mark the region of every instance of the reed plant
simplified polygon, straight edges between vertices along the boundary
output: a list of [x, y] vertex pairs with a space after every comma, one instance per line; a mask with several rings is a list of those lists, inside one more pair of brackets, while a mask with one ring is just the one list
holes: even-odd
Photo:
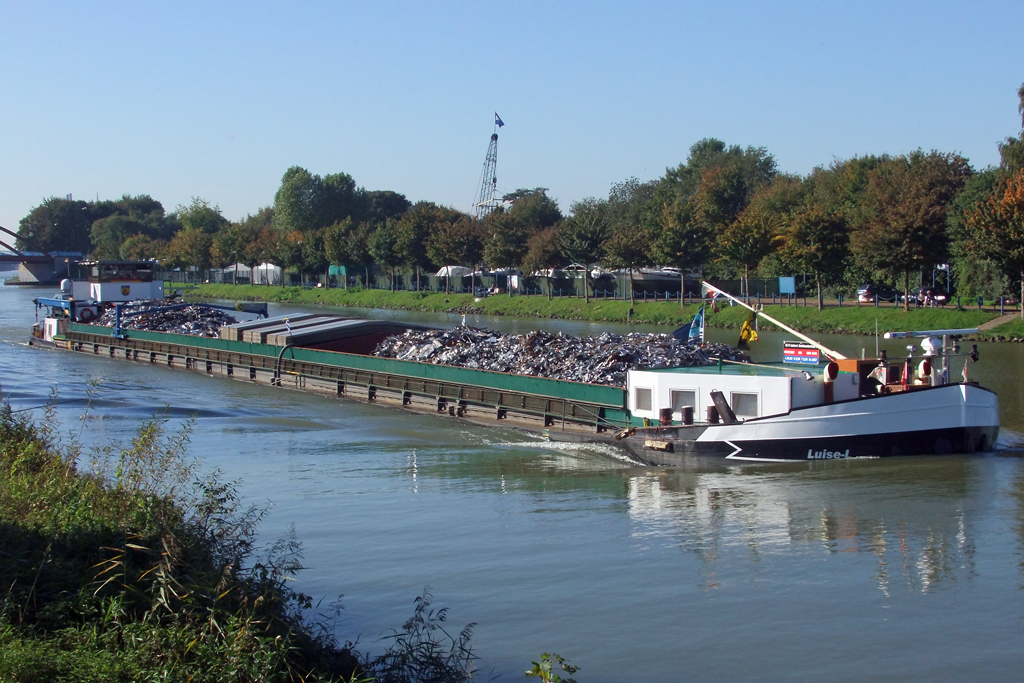
[[[237, 488], [214, 474], [201, 478], [186, 452], [192, 425], [168, 433], [165, 416], [146, 421], [128, 446], [102, 448], [84, 457], [76, 442], [65, 446], [56, 441], [52, 407], [39, 428], [4, 402], [0, 407], [0, 557], [0, 679], [17, 681], [88, 680], [248, 681], [349, 680], [362, 674], [357, 655], [338, 643], [323, 624], [305, 620], [312, 599], [287, 585], [299, 565], [299, 546], [293, 537], [283, 539], [264, 552], [256, 547], [256, 528], [266, 510], [240, 504]], [[86, 458], [92, 467], [78, 469]]]

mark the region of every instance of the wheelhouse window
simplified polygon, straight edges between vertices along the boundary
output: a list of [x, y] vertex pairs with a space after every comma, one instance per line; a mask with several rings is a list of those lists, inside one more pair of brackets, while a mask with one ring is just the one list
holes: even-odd
[[652, 389], [637, 387], [634, 394], [634, 399], [635, 409], [639, 411], [652, 411]]
[[758, 394], [754, 393], [733, 392], [731, 395], [732, 400], [731, 402], [733, 411], [737, 417], [746, 418], [758, 417]]
[[153, 264], [146, 262], [97, 262], [91, 265], [88, 278], [90, 282], [98, 282], [102, 283], [109, 282], [130, 281], [149, 282], [153, 281]]

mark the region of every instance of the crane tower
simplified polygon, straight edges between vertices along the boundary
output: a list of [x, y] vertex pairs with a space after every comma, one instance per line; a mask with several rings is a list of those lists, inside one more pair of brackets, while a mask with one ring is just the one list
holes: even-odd
[[497, 146], [498, 136], [495, 131], [491, 137], [481, 176], [480, 187], [474, 207], [476, 219], [481, 219], [490, 213], [498, 203], [496, 186], [497, 182], [496, 172], [497, 156]]

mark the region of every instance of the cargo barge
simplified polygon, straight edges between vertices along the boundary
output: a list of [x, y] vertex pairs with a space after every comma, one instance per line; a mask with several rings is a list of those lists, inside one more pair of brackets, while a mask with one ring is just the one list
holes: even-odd
[[[66, 319], [56, 321], [50, 341], [55, 348], [112, 358], [154, 364], [208, 375], [388, 405], [493, 424], [502, 423], [539, 431], [598, 435], [626, 428], [632, 423], [625, 407], [625, 390], [621, 388], [383, 358], [345, 351], [371, 349], [380, 339], [408, 328], [403, 324], [348, 320], [354, 333], [364, 322], [376, 330], [332, 341], [333, 350], [286, 345], [135, 330], [116, 334], [114, 328], [78, 323]], [[261, 322], [271, 325], [284, 321], [272, 318]]]
[[801, 356], [806, 350], [793, 351], [801, 364], [720, 363], [716, 366], [629, 370], [624, 388], [368, 355], [381, 340], [417, 326], [391, 322], [308, 315], [245, 322], [222, 327], [220, 339], [88, 324], [74, 318], [76, 306], [61, 300], [40, 299], [36, 305], [50, 307], [50, 314], [33, 329], [34, 340], [60, 349], [163, 366], [210, 375], [449, 416], [479, 424], [514, 426], [560, 441], [614, 444], [644, 464], [678, 466], [696, 458], [773, 462], [985, 451], [995, 447], [1000, 427], [996, 394], [971, 381], [949, 382], [951, 359], [977, 360], [977, 350], [961, 354], [955, 338], [971, 330], [901, 333], [895, 336], [922, 337], [923, 357], [848, 359], [793, 330], [809, 348], [825, 358]]

